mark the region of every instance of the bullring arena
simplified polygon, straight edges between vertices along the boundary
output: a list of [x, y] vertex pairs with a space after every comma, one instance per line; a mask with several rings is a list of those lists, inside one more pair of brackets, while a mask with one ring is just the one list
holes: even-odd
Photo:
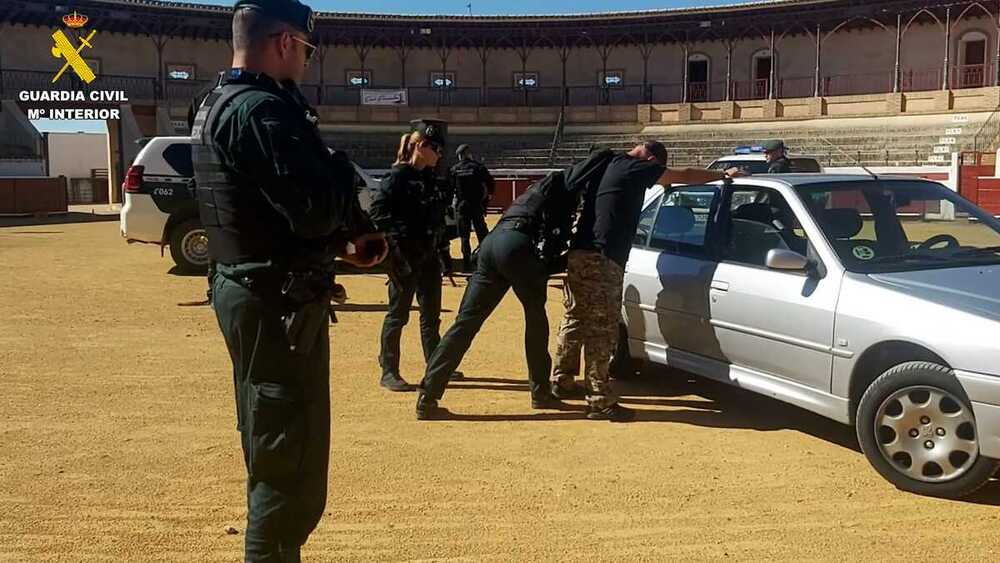
[[[204, 297], [205, 277], [181, 272], [154, 247], [125, 245], [118, 221], [123, 182], [144, 138], [186, 135], [189, 103], [230, 62], [228, 7], [144, 0], [0, 1], [0, 262], [5, 270], [0, 302], [0, 561], [239, 561], [246, 515], [245, 473], [235, 426], [231, 364], [211, 308], [190, 305]], [[622, 382], [622, 403], [637, 410], [637, 422], [624, 425], [588, 422], [580, 400], [563, 412], [529, 409], [521, 306], [509, 294], [461, 364], [468, 379], [453, 384], [446, 397], [451, 419], [427, 424], [413, 420], [413, 394], [390, 394], [378, 386], [377, 342], [386, 305], [385, 274], [351, 272], [338, 277], [350, 296], [331, 329], [332, 444], [327, 512], [302, 552], [307, 561], [520, 561], [921, 560], [992, 561], [1000, 557], [1000, 483], [995, 479], [964, 500], [945, 500], [905, 493], [881, 478], [866, 461], [852, 428], [782, 402], [676, 370], [646, 366], [639, 377]], [[994, 215], [1000, 215], [1000, 182], [995, 166], [1000, 130], [1000, 8], [996, 2], [782, 0], [724, 7], [564, 16], [400, 16], [318, 13], [314, 38], [320, 49], [302, 88], [319, 112], [323, 139], [367, 170], [386, 170], [410, 118], [435, 117], [449, 121], [450, 145], [470, 143], [499, 180], [497, 207], [503, 207], [542, 171], [571, 165], [596, 145], [626, 149], [642, 138], [660, 138], [668, 148], [671, 166], [703, 167], [739, 146], [782, 137], [794, 153], [813, 156], [828, 170], [892, 172], [939, 181]], [[54, 89], [123, 91], [128, 101], [89, 101], [88, 108], [119, 111], [120, 119], [108, 121], [103, 161], [78, 178], [51, 177], [50, 142], [34, 128], [28, 112], [56, 107], [20, 94]], [[85, 59], [98, 77], [88, 85], [69, 73], [52, 85], [59, 63], [49, 52], [53, 30], [70, 13], [86, 14], [97, 33]], [[402, 372], [412, 382], [424, 372], [415, 320], [404, 331]], [[443, 280], [443, 329], [453, 322], [467, 280]], [[553, 336], [563, 312], [561, 277], [550, 279], [547, 308]]]

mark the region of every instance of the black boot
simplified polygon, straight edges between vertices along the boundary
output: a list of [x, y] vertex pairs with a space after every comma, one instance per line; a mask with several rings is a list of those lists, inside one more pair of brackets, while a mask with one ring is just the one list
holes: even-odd
[[417, 420], [432, 420], [444, 418], [446, 411], [438, 406], [438, 402], [421, 391], [418, 396], [415, 410]]
[[405, 392], [414, 391], [415, 387], [404, 380], [397, 373], [385, 372], [382, 376], [380, 383], [381, 386], [391, 391], [398, 392]]
[[531, 399], [531, 408], [538, 410], [563, 410], [567, 405], [554, 396], [550, 391], [536, 396], [533, 395]]

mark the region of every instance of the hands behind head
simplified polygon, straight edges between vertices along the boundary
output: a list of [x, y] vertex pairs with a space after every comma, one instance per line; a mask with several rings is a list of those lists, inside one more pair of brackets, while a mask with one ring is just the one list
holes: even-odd
[[388, 253], [388, 244], [385, 239], [384, 234], [380, 233], [370, 233], [354, 238], [347, 246], [344, 252], [338, 255], [343, 260], [357, 267], [364, 268], [372, 267], [382, 262], [386, 257]]

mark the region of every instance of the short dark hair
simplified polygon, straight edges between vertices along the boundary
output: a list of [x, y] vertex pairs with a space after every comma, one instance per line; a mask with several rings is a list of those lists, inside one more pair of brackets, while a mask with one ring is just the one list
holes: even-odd
[[654, 140], [647, 140], [643, 142], [644, 148], [658, 160], [660, 164], [666, 165], [667, 163], [668, 154], [666, 148], [661, 142]]
[[252, 49], [273, 34], [281, 31], [287, 26], [284, 22], [273, 18], [252, 7], [242, 7], [235, 10], [232, 23], [232, 43], [234, 51], [244, 51]]

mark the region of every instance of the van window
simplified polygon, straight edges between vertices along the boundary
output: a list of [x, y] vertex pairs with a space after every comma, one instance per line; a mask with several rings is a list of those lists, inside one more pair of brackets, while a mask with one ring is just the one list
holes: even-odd
[[192, 150], [190, 144], [178, 143], [167, 145], [163, 152], [163, 156], [166, 162], [176, 171], [177, 175], [184, 177], [194, 177], [192, 158]]

